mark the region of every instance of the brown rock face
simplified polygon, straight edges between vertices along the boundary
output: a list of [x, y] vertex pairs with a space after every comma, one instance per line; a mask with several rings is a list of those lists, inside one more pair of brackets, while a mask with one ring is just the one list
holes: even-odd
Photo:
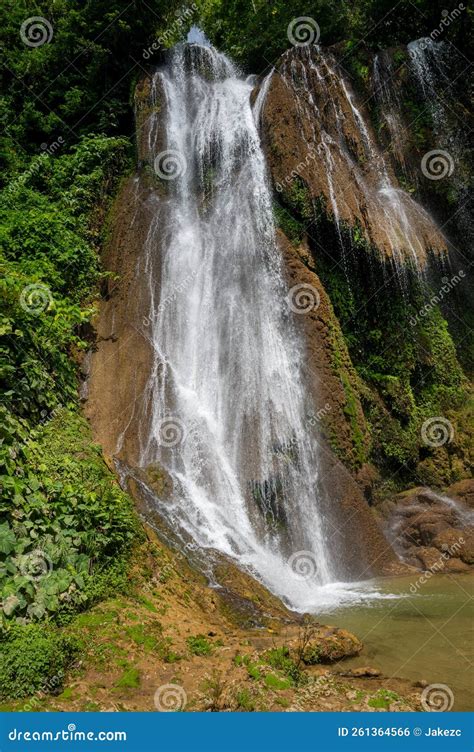
[[91, 422], [97, 440], [102, 446], [106, 457], [136, 458], [136, 447], [143, 395], [151, 366], [150, 344], [147, 339], [146, 322], [148, 311], [148, 297], [143, 275], [140, 271], [140, 257], [148, 226], [152, 219], [152, 205], [147, 203], [150, 194], [142, 176], [127, 179], [115, 204], [111, 220], [112, 231], [103, 259], [103, 267], [112, 274], [108, 279], [106, 293], [100, 304], [99, 313], [96, 323], [96, 346], [91, 358], [87, 390], [87, 400], [84, 407], [85, 413]]
[[430, 251], [441, 252], [447, 249], [445, 239], [425, 210], [400, 188], [391, 166], [378, 144], [367, 114], [356, 98], [331, 52], [309, 46], [293, 49], [286, 53], [272, 76], [262, 113], [262, 120], [269, 164], [274, 184], [286, 202], [294, 206], [297, 201], [301, 212], [308, 219], [314, 214], [314, 201], [322, 199], [326, 209], [339, 228], [348, 227], [365, 237], [366, 241], [383, 255], [400, 264], [409, 261], [419, 268], [424, 265]]
[[[473, 514], [463, 502], [447, 494], [439, 494], [426, 488], [416, 488], [399, 495], [386, 511], [388, 518], [389, 535], [400, 553], [411, 563], [436, 572], [443, 571], [466, 571], [474, 562], [474, 521]], [[454, 485], [465, 491], [467, 498], [473, 482], [464, 481]]]
[[135, 107], [137, 130], [137, 147], [140, 169], [135, 175], [126, 180], [115, 202], [109, 221], [111, 231], [102, 258], [104, 269], [111, 273], [99, 310], [96, 326], [96, 347], [91, 358], [86, 393], [85, 414], [90, 420], [98, 441], [111, 464], [113, 458], [134, 467], [137, 463], [140, 443], [140, 426], [146, 423], [147, 409], [147, 395], [146, 388], [152, 364], [153, 343], [150, 338], [150, 308], [152, 292], [146, 281], [151, 277], [159, 280], [160, 257], [158, 253], [146, 261], [144, 251], [151, 229], [160, 223], [167, 205], [163, 187], [156, 179], [152, 166], [153, 148], [159, 150], [165, 147], [161, 116], [163, 96], [156, 78], [145, 76], [138, 83], [135, 94]]
[[[306, 313], [299, 316], [299, 323], [304, 333], [306, 345], [305, 372], [308, 387], [312, 395], [314, 406], [314, 419], [330, 444], [333, 437], [337, 435], [337, 443], [345, 462], [349, 465], [355, 466], [361, 461], [354, 440], [354, 432], [356, 432], [365, 451], [370, 448], [370, 437], [361, 405], [351, 385], [356, 384], [358, 378], [352, 363], [337, 319], [330, 300], [314, 268], [309, 250], [305, 242], [295, 246], [291, 244], [282, 231], [278, 231], [278, 242], [283, 255], [289, 290], [305, 285], [317, 292], [318, 304]], [[353, 402], [354, 411], [352, 425], [347, 416], [349, 402]]]
[[449, 496], [459, 501], [470, 509], [474, 509], [474, 480], [472, 478], [459, 481], [450, 486], [446, 491]]

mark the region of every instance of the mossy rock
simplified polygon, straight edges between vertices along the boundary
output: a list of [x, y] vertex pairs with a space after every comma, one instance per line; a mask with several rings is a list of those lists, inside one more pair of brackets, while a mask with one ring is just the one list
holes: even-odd
[[329, 627], [331, 628], [323, 628], [317, 636], [309, 642], [303, 654], [303, 662], [308, 665], [312, 665], [324, 663], [332, 663], [340, 660], [358, 655], [363, 650], [363, 643], [355, 636], [346, 630]]

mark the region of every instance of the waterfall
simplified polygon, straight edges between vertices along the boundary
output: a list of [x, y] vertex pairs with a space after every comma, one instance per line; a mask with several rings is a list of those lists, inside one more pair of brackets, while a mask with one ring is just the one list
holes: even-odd
[[166, 154], [157, 153], [155, 115], [149, 120], [150, 155], [159, 174], [161, 159], [174, 161], [173, 180], [163, 171], [162, 184], [166, 190], [158, 220], [152, 222], [145, 246], [145, 267], [150, 292], [149, 337], [153, 345], [154, 363], [147, 387], [147, 420], [142, 420], [140, 467], [159, 465], [171, 479], [173, 489], [169, 499], [155, 499], [161, 515], [183, 540], [192, 539], [200, 548], [213, 549], [234, 559], [293, 607], [304, 610], [316, 588], [337, 579], [337, 551], [329, 550], [326, 540], [327, 511], [318, 489], [318, 446], [305, 385], [303, 342], [298, 332], [295, 302], [284, 281], [281, 255], [276, 243], [270, 191], [257, 123], [261, 100], [251, 107], [251, 86], [229, 60], [209, 46], [177, 45], [166, 66], [154, 74], [151, 97], [162, 91], [161, 127], [165, 129]]
[[418, 82], [422, 95], [429, 104], [436, 131], [439, 133], [448, 120], [446, 113], [447, 105], [441, 97], [441, 86], [445, 85], [450, 86], [451, 82], [445, 71], [445, 65], [446, 45], [442, 42], [435, 43], [429, 38], [421, 38], [408, 44], [408, 51], [412, 70]]
[[402, 280], [408, 264], [420, 273], [424, 270], [428, 250], [445, 248], [444, 238], [427, 212], [398, 185], [391, 166], [377, 142], [368, 119], [356, 102], [356, 98], [332, 54], [317, 47], [312, 48], [308, 46], [286, 54], [281, 70], [283, 80], [294, 95], [296, 110], [309, 148], [316, 148], [325, 167], [322, 188], [327, 197], [342, 245], [341, 227], [360, 225], [368, 242], [378, 247], [393, 263]]
[[443, 149], [442, 156], [443, 170], [446, 180], [450, 180], [456, 192], [458, 209], [455, 216], [460, 236], [468, 246], [473, 236], [473, 219], [470, 207], [471, 202], [470, 148], [464, 133], [466, 115], [465, 111], [456, 112], [456, 103], [451, 94], [453, 82], [457, 80], [460, 74], [451, 73], [457, 67], [462, 71], [466, 63], [453, 46], [446, 42], [434, 42], [430, 37], [419, 39], [409, 43], [407, 48], [409, 55], [411, 71], [425, 105], [431, 114], [434, 135], [436, 139], [435, 147]]
[[381, 115], [387, 127], [390, 140], [390, 148], [393, 155], [402, 168], [406, 172], [405, 152], [404, 152], [407, 135], [402, 116], [400, 94], [394, 83], [396, 73], [392, 59], [387, 51], [382, 51], [374, 56], [373, 71], [373, 86], [375, 95], [380, 105]]

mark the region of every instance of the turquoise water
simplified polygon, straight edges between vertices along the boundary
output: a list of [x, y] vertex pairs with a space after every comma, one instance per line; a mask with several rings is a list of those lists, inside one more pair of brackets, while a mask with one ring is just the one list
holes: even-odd
[[379, 669], [388, 676], [446, 684], [454, 694], [453, 710], [474, 710], [474, 575], [462, 575], [437, 575], [415, 589], [417, 578], [413, 577], [381, 580], [366, 586], [379, 596], [362, 600], [358, 603], [317, 613], [319, 620], [350, 630], [364, 642], [364, 650], [360, 656], [344, 662], [344, 668], [369, 665]]

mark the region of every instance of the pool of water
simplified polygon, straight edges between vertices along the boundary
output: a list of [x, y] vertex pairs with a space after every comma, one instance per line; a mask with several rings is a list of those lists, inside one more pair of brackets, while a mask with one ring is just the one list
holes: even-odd
[[437, 575], [422, 584], [413, 577], [373, 581], [351, 591], [355, 594], [359, 589], [360, 599], [353, 598], [317, 613], [319, 621], [348, 629], [360, 638], [365, 645], [361, 656], [344, 662], [344, 668], [369, 665], [379, 669], [388, 676], [446, 684], [454, 694], [453, 710], [474, 710], [474, 575], [461, 575]]

